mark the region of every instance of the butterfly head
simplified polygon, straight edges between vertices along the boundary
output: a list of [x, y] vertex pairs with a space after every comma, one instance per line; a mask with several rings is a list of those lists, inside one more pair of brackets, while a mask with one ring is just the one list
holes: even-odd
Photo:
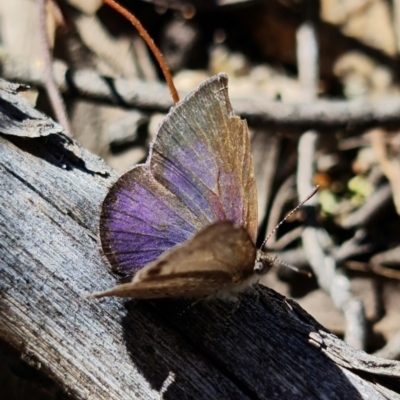
[[266, 253], [261, 250], [257, 250], [257, 255], [254, 266], [254, 273], [261, 276], [266, 274], [273, 266], [276, 260], [276, 257], [272, 257], [270, 256]]

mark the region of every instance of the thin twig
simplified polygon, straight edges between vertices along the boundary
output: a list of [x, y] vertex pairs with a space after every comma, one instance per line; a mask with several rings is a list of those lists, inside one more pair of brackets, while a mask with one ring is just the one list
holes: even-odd
[[392, 6], [393, 27], [393, 30], [395, 35], [397, 51], [397, 54], [400, 54], [400, 1], [398, 0], [394, 0], [391, 2]]
[[301, 235], [303, 231], [303, 227], [299, 225], [299, 227], [293, 229], [287, 233], [283, 235], [277, 240], [275, 242], [273, 245], [272, 249], [276, 251], [279, 251], [283, 249], [291, 243], [301, 238]]
[[53, 68], [52, 70], [53, 63], [50, 44], [48, 37], [47, 25], [46, 0], [38, 0], [38, 13], [39, 23], [40, 39], [44, 64], [44, 86], [53, 110], [58, 121], [64, 128], [69, 135], [72, 135], [70, 126], [64, 101], [60, 93], [57, 85], [53, 76]]
[[[263, 128], [259, 128], [250, 130], [254, 170], [256, 182], [258, 202], [258, 225], [262, 226], [264, 220], [272, 198], [273, 192], [273, 184], [278, 166], [278, 161], [281, 145], [281, 136]], [[258, 235], [263, 235], [265, 238], [265, 231], [259, 231]]]
[[370, 260], [371, 265], [381, 265], [390, 266], [395, 268], [399, 266], [400, 262], [400, 246], [398, 245], [385, 251], [374, 255]]
[[367, 234], [366, 230], [362, 229], [357, 229], [354, 235], [349, 239], [336, 248], [332, 250], [332, 255], [337, 263], [341, 263], [349, 258], [364, 254], [372, 251], [372, 244], [360, 244]]
[[374, 353], [374, 356], [387, 359], [396, 360], [400, 360], [400, 332], [399, 332], [394, 335], [386, 345], [378, 351]]
[[113, 0], [103, 0], [103, 2], [107, 4], [132, 23], [146, 42], [156, 58], [163, 73], [169, 88], [174, 103], [179, 103], [179, 96], [175, 87], [171, 74], [167, 65], [164, 58], [152, 39], [138, 19], [131, 13], [126, 9]]
[[[336, 263], [333, 257], [325, 253], [320, 241], [320, 236], [327, 233], [320, 228], [316, 228], [312, 221], [310, 226], [306, 226], [302, 235], [303, 246], [308, 260], [315, 274], [322, 289], [329, 293], [336, 307], [343, 311], [346, 321], [346, 341], [356, 348], [364, 348], [366, 340], [366, 325], [363, 306], [361, 302], [353, 298], [350, 289], [350, 283], [347, 277], [339, 272], [336, 267]], [[312, 186], [313, 164], [318, 136], [316, 132], [308, 131], [300, 138], [299, 147], [298, 178], [297, 185], [300, 199]], [[311, 207], [309, 215], [311, 219], [315, 219], [315, 210]], [[309, 207], [315, 206], [316, 199], [312, 198], [309, 202]]]
[[[359, 244], [360, 237], [359, 236], [359, 230], [356, 234], [342, 245], [333, 247], [331, 251], [333, 257], [336, 263], [344, 264], [347, 267], [358, 271], [374, 273], [396, 279], [400, 279], [400, 272], [389, 268], [385, 268], [378, 265], [372, 265], [368, 266], [364, 263], [352, 261], [345, 261], [359, 255], [367, 253], [371, 251], [371, 246], [367, 244], [363, 246]], [[285, 236], [283, 236], [276, 244], [272, 252], [270, 252], [272, 258], [274, 255], [274, 251], [279, 251], [279, 258], [286, 263], [292, 264], [299, 268], [303, 268], [309, 265], [305, 251], [303, 247], [281, 251], [279, 246], [280, 242]], [[297, 228], [290, 232], [297, 232]], [[343, 251], [343, 245], [345, 248]]]
[[319, 77], [318, 66], [318, 44], [316, 30], [316, 18], [313, 14], [318, 11], [313, 9], [316, 5], [314, 1], [309, 0], [304, 4], [307, 8], [305, 21], [301, 24], [296, 33], [297, 45], [297, 59], [299, 79], [302, 90], [302, 96], [304, 101], [308, 102], [313, 101], [317, 97]]
[[272, 230], [266, 237], [262, 244], [260, 248], [263, 248], [269, 239], [269, 238], [273, 236], [284, 223], [296, 212], [311, 198], [317, 193], [319, 186], [315, 187], [308, 193], [306, 197], [301, 200], [299, 204], [288, 213], [283, 218]]
[[381, 128], [377, 128], [369, 131], [369, 136], [373, 150], [383, 172], [385, 174], [391, 185], [393, 195], [393, 199], [396, 209], [397, 213], [400, 214], [400, 166], [397, 157], [393, 159], [390, 158], [386, 147], [386, 131]]
[[367, 274], [381, 276], [389, 279], [400, 280], [400, 271], [395, 269], [389, 268], [379, 265], [375, 265], [363, 262], [353, 261], [348, 261], [343, 264], [343, 266], [350, 270], [367, 273]]
[[[267, 229], [268, 233], [272, 232], [278, 224], [282, 218], [284, 204], [290, 196], [290, 193], [295, 182], [295, 176], [291, 175], [284, 182], [280, 187], [277, 192], [273, 200], [268, 220]], [[275, 234], [271, 235], [269, 239], [267, 244], [268, 248], [275, 249], [276, 237], [276, 231]]]
[[348, 229], [350, 228], [369, 225], [368, 224], [377, 217], [378, 214], [383, 212], [386, 208], [392, 201], [392, 190], [390, 184], [384, 184], [376, 190], [366, 202], [365, 204], [352, 213], [346, 216], [340, 221], [340, 225], [344, 228]]

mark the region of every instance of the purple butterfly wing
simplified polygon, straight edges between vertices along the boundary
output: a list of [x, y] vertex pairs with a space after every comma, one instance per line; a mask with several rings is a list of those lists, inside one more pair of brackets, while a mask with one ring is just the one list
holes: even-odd
[[113, 186], [103, 202], [100, 225], [100, 236], [103, 250], [114, 270], [128, 274], [132, 274], [145, 265], [153, 261], [165, 251], [188, 240], [197, 232], [213, 222], [228, 220], [245, 227], [254, 243], [257, 227], [257, 203], [249, 136], [246, 122], [234, 116], [228, 97], [226, 75], [221, 74], [208, 80], [171, 110], [160, 127], [146, 164], [137, 166], [123, 175]]

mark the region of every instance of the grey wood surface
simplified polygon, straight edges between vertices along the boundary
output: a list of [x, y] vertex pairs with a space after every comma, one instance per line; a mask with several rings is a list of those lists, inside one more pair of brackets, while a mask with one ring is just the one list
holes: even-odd
[[11, 83], [0, 78], [0, 132], [13, 135], [25, 137], [37, 137], [46, 136], [50, 134], [60, 132], [62, 127], [31, 106], [28, 100], [18, 93], [25, 90], [30, 86]]
[[117, 178], [116, 173], [104, 165], [103, 161], [61, 134], [53, 133], [45, 137], [23, 138], [21, 121], [14, 121], [13, 135], [0, 133], [0, 338], [21, 352], [24, 359], [60, 384], [65, 391], [78, 399], [351, 399], [400, 399], [400, 363], [373, 357], [353, 349], [328, 332], [294, 302], [267, 288], [260, 288], [258, 304], [251, 294], [245, 295], [237, 312], [230, 318], [232, 304], [219, 301], [202, 302], [190, 308], [190, 303], [177, 300], [142, 301], [107, 299], [100, 301], [89, 301], [82, 298], [85, 294], [110, 287], [116, 282], [99, 254], [97, 232], [100, 205], [109, 187]]

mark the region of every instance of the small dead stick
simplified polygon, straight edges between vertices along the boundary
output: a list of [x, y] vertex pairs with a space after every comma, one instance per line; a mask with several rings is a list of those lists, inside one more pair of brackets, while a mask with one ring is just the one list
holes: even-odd
[[376, 128], [369, 131], [369, 136], [371, 143], [373, 149], [377, 159], [380, 164], [382, 170], [390, 182], [393, 194], [393, 199], [397, 212], [400, 216], [400, 167], [397, 159], [391, 160], [388, 153], [385, 142], [387, 133], [384, 129], [380, 128]]
[[63, 127], [68, 135], [72, 137], [72, 133], [65, 104], [54, 79], [52, 67], [52, 56], [47, 31], [47, 23], [46, 0], [38, 0], [37, 4], [38, 6], [39, 25], [40, 41], [45, 69], [45, 79], [44, 86], [48, 96], [51, 105], [57, 120]]
[[314, 187], [311, 192], [307, 195], [305, 199], [301, 201], [298, 205], [283, 218], [267, 236], [260, 247], [261, 250], [266, 244], [270, 237], [274, 235], [275, 233], [284, 222], [294, 213], [301, 207], [311, 198], [314, 196], [319, 189], [319, 186]]
[[113, 0], [103, 0], [104, 3], [108, 5], [132, 23], [138, 31], [149, 47], [153, 53], [158, 62], [163, 73], [171, 94], [173, 101], [175, 104], [179, 102], [179, 96], [175, 87], [171, 74], [167, 65], [160, 51], [146, 30], [137, 18], [130, 12], [115, 1]]

